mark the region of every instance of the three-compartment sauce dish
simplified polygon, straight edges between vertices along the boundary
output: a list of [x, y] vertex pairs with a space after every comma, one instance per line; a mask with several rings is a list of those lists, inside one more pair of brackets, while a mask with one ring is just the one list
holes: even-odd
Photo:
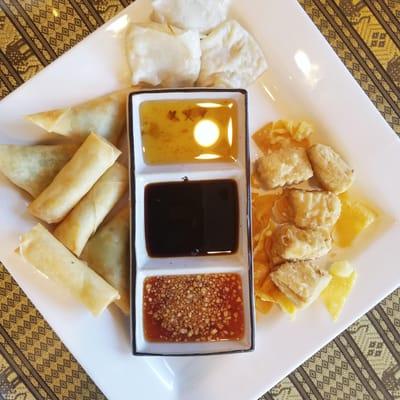
[[193, 355], [216, 354], [254, 350], [254, 318], [251, 237], [251, 214], [247, 114], [247, 92], [240, 89], [178, 89], [174, 90], [153, 90], [134, 92], [129, 95], [128, 108], [131, 184], [131, 319], [133, 353], [137, 355]]

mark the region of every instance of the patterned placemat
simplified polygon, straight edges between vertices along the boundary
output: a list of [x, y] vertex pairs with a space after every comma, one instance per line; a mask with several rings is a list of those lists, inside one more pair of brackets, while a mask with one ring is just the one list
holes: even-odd
[[[315, 399], [319, 400], [370, 399], [400, 399], [400, 290], [397, 290], [328, 345], [262, 397], [269, 400]], [[104, 399], [104, 396], [61, 342], [8, 273], [0, 263], [0, 400], [61, 399], [69, 400]], [[400, 0], [300, 0], [301, 4], [396, 133], [400, 135]], [[0, 98], [5, 96], [117, 13], [132, 1], [125, 0], [0, 0]]]

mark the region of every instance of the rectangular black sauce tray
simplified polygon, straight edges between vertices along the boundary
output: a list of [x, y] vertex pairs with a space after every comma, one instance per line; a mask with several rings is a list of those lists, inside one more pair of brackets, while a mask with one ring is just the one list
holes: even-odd
[[[175, 356], [216, 354], [249, 351], [254, 349], [254, 316], [251, 235], [251, 210], [247, 113], [247, 91], [240, 89], [177, 89], [173, 90], [150, 90], [130, 93], [128, 101], [128, 120], [130, 155], [131, 235], [131, 318], [132, 347], [134, 355], [171, 355]], [[233, 339], [199, 341], [191, 340], [189, 331], [187, 341], [152, 341], [144, 332], [144, 285], [155, 277], [178, 276], [196, 276], [206, 274], [234, 274], [239, 276], [241, 281], [243, 309], [243, 336]], [[207, 158], [194, 162], [147, 163], [145, 159], [144, 142], [142, 135], [141, 106], [147, 102], [172, 101], [195, 101], [203, 105], [226, 100], [235, 104], [236, 120], [229, 139], [232, 144], [232, 134], [236, 143], [236, 159], [216, 162]], [[171, 113], [171, 120], [177, 118], [175, 113]]]

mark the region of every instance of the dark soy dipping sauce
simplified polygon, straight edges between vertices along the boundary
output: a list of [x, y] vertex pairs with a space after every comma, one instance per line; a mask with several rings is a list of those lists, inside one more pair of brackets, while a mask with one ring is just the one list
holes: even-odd
[[156, 183], [147, 185], [145, 189], [145, 223], [146, 245], [148, 253], [151, 257], [164, 257], [197, 256], [223, 254], [230, 254], [237, 251], [238, 243], [238, 193], [236, 181], [227, 179], [225, 180], [193, 181]]

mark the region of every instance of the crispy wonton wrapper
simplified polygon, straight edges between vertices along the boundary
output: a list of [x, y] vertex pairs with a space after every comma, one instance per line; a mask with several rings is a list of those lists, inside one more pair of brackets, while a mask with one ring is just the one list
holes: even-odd
[[321, 296], [323, 302], [331, 316], [334, 321], [338, 319], [342, 311], [346, 301], [350, 294], [353, 288], [356, 281], [357, 276], [357, 272], [353, 271], [348, 277], [333, 276], [329, 284], [322, 293]]
[[31, 146], [13, 145], [0, 145], [0, 171], [12, 182], [17, 186], [29, 193], [32, 197], [36, 197], [47, 187], [62, 168], [72, 157], [78, 147], [78, 144], [61, 144], [57, 145], [35, 145]]
[[255, 290], [256, 295], [263, 301], [267, 301], [278, 304], [283, 311], [287, 313], [292, 317], [294, 317], [297, 310], [297, 307], [279, 290], [273, 282], [269, 275], [265, 280], [261, 288]]
[[38, 224], [30, 231], [21, 236], [19, 250], [20, 254], [31, 264], [51, 280], [66, 288], [96, 316], [101, 314], [110, 303], [119, 298], [118, 292], [102, 278], [87, 266], [87, 264], [77, 258], [40, 224]]
[[266, 314], [270, 311], [273, 306], [274, 303], [269, 301], [263, 301], [261, 298], [257, 297], [255, 299], [255, 304], [256, 310], [262, 313], [262, 314]]
[[79, 257], [84, 247], [89, 239], [96, 231], [98, 227], [124, 193], [128, 185], [128, 169], [119, 163], [116, 163], [104, 173], [92, 188], [54, 231], [54, 236]]
[[90, 239], [83, 252], [82, 257], [94, 271], [95, 271], [119, 291], [121, 298], [116, 303], [125, 314], [129, 314], [130, 306], [129, 282], [130, 276], [129, 265], [129, 239], [130, 215], [129, 206], [122, 210], [111, 220], [106, 224]]
[[277, 120], [279, 121], [272, 122], [264, 126], [254, 133], [252, 137], [257, 146], [266, 154], [271, 151], [290, 146], [307, 148], [310, 144], [309, 137], [313, 134], [314, 130], [312, 126], [308, 122], [304, 121], [296, 122], [292, 120]]
[[48, 223], [55, 223], [61, 221], [93, 186], [106, 170], [112, 166], [121, 152], [115, 147], [104, 139], [92, 133], [79, 148], [69, 162], [60, 171], [49, 186], [30, 204], [29, 209], [32, 215]]
[[47, 131], [74, 138], [82, 142], [91, 132], [95, 132], [109, 141], [114, 144], [118, 141], [119, 137], [125, 128], [126, 98], [129, 89], [125, 89], [102, 96], [71, 107], [60, 109], [51, 110], [29, 115], [26, 118]]
[[351, 246], [358, 236], [374, 222], [378, 216], [378, 213], [365, 204], [355, 199], [349, 197], [348, 193], [344, 193], [339, 196], [341, 201], [341, 214], [334, 228], [333, 238], [336, 244], [340, 247], [347, 247]]

